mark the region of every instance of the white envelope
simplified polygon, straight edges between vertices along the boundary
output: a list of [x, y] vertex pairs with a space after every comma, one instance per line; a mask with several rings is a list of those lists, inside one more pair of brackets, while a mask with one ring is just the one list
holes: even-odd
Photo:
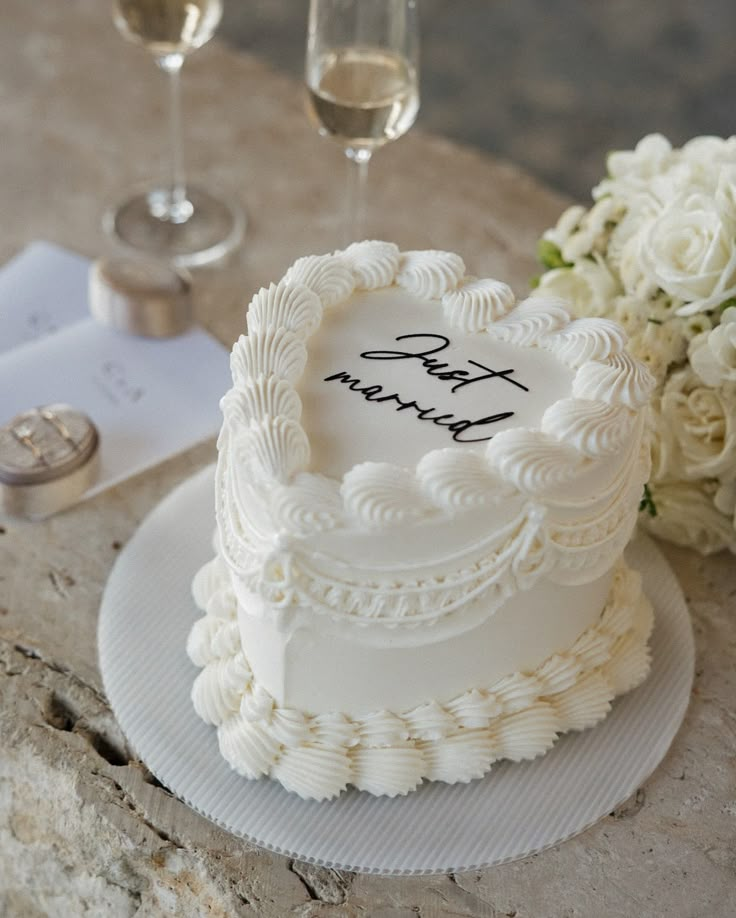
[[130, 336], [104, 327], [88, 316], [86, 290], [89, 261], [45, 244], [34, 244], [0, 274], [0, 425], [29, 407], [63, 401], [88, 414], [100, 432], [101, 466], [98, 482], [85, 493], [86, 498], [218, 433], [221, 422], [219, 400], [231, 384], [227, 349], [199, 327], [173, 339], [150, 339]]
[[32, 243], [0, 269], [0, 357], [4, 353], [53, 333], [75, 322], [89, 317], [87, 302], [87, 281], [90, 262], [84, 257], [46, 242], [40, 241]]

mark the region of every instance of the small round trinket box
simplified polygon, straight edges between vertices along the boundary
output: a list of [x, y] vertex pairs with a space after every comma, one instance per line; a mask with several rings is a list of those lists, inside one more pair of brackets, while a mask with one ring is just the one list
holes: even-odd
[[94, 262], [89, 272], [89, 304], [92, 315], [102, 323], [129, 334], [147, 337], [163, 338], [176, 336], [186, 330], [192, 322], [192, 282], [188, 272], [170, 265], [145, 258], [103, 257]]
[[0, 510], [10, 515], [33, 520], [43, 519], [74, 504], [97, 478], [99, 463], [99, 437], [97, 429], [88, 416], [66, 405], [56, 404], [35, 408], [20, 414], [0, 428]]

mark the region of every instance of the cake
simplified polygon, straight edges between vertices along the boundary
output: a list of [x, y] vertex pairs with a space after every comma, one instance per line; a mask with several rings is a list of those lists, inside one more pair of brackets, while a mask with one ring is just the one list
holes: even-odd
[[191, 693], [197, 714], [216, 728], [221, 755], [246, 778], [268, 776], [304, 798], [331, 799], [350, 786], [377, 795], [405, 795], [424, 781], [466, 782], [483, 776], [497, 759], [524, 760], [547, 752], [561, 733], [589, 728], [607, 716], [614, 698], [638, 685], [648, 673], [652, 612], [637, 575], [623, 560], [649, 470], [645, 411], [654, 380], [626, 351], [624, 331], [604, 318], [571, 319], [562, 302], [537, 295], [518, 302], [506, 283], [468, 276], [460, 256], [440, 251], [406, 251], [372, 240], [330, 255], [301, 257], [278, 283], [260, 290], [249, 304], [248, 332], [235, 343], [231, 357], [233, 385], [222, 400], [223, 424], [218, 442], [215, 557], [194, 576], [194, 600], [206, 614], [191, 629], [187, 653], [199, 668]]

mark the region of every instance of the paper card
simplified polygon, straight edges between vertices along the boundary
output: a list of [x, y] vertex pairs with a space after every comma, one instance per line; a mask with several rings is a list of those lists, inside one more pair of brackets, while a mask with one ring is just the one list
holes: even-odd
[[130, 336], [102, 326], [89, 316], [87, 305], [87, 276], [89, 261], [45, 244], [33, 244], [0, 273], [0, 326], [3, 330], [0, 351], [0, 425], [28, 408], [43, 404], [64, 402], [88, 414], [100, 432], [101, 466], [98, 482], [85, 494], [86, 498], [218, 433], [221, 423], [219, 400], [231, 384], [227, 349], [199, 327], [173, 339], [153, 339]]
[[89, 317], [87, 293], [89, 262], [85, 257], [40, 240], [31, 244], [0, 270], [0, 355], [28, 343], [54, 333], [72, 323]]

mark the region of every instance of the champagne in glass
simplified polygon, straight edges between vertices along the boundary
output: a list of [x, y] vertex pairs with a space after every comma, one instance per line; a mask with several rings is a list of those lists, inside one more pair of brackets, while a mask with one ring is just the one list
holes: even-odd
[[104, 227], [115, 237], [129, 247], [168, 258], [181, 265], [200, 265], [220, 258], [240, 242], [245, 226], [244, 215], [236, 203], [219, 198], [202, 188], [189, 185], [185, 178], [181, 133], [180, 73], [186, 56], [210, 40], [222, 16], [222, 0], [116, 0], [112, 15], [116, 26], [124, 38], [142, 47], [152, 55], [157, 65], [168, 77], [170, 89], [170, 122], [171, 170], [169, 182], [160, 187], [150, 187], [128, 199], [105, 215]]
[[418, 38], [415, 0], [311, 0], [306, 66], [309, 111], [321, 134], [332, 137], [342, 144], [348, 160], [349, 171], [345, 241], [352, 241], [360, 237], [364, 206], [364, 197], [368, 163], [375, 149], [403, 135], [414, 123], [419, 107], [418, 76]]
[[416, 78], [408, 61], [397, 53], [371, 48], [352, 47], [324, 55], [319, 62], [313, 88], [309, 89], [311, 108], [321, 133], [335, 137], [347, 145], [375, 148], [401, 136], [410, 128], [415, 119], [419, 103]]
[[124, 0], [118, 0], [114, 13], [115, 24], [121, 33], [129, 40], [142, 46], [153, 55], [185, 54], [202, 46], [211, 38], [222, 16], [222, 0]]

